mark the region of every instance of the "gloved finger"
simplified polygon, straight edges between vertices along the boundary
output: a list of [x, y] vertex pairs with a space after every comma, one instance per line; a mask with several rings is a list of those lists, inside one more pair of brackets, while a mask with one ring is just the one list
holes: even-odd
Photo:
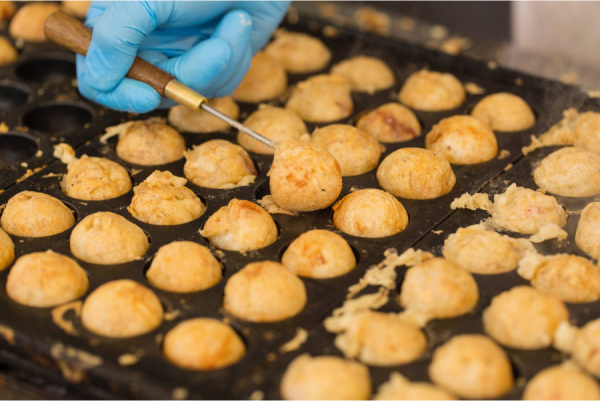
[[88, 10], [85, 23], [87, 26], [93, 28], [97, 21], [102, 15], [106, 10], [110, 4], [110, 1], [92, 1]]
[[86, 72], [85, 64], [87, 60], [82, 56], [77, 54], [78, 88], [82, 96], [97, 103], [101, 104], [112, 109], [141, 113], [148, 112], [155, 109], [161, 102], [161, 96], [152, 88], [147, 84], [127, 78], [123, 79], [116, 88], [108, 92], [102, 92], [98, 91], [89, 85], [85, 76]]
[[213, 89], [212, 97], [221, 97], [226, 96], [232, 94], [239, 85], [246, 75], [251, 65], [252, 59], [252, 50], [248, 47], [246, 51], [243, 59], [240, 64], [240, 68], [236, 73], [228, 82], [224, 83], [221, 87]]
[[250, 40], [250, 45], [252, 49], [253, 55], [265, 46], [273, 32], [281, 22], [291, 2], [289, 1], [236, 1], [232, 6], [247, 11], [253, 20], [253, 28]]

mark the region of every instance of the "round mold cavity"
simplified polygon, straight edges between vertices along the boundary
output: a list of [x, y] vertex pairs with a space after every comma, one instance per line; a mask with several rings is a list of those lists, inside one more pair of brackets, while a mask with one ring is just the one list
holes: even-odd
[[54, 84], [58, 85], [62, 84], [69, 83], [76, 77], [76, 66], [74, 62], [70, 60], [58, 58], [36, 58], [21, 62], [16, 69], [16, 75], [21, 78], [33, 82]]
[[17, 108], [22, 105], [26, 103], [30, 95], [30, 92], [28, 88], [20, 85], [18, 86], [14, 84], [2, 83], [0, 86], [0, 111], [5, 111]]
[[38, 145], [33, 138], [26, 134], [14, 132], [5, 133], [0, 135], [0, 168], [2, 168], [13, 164], [22, 162], [34, 156], [38, 150]]
[[82, 128], [92, 120], [93, 116], [91, 111], [86, 107], [73, 103], [53, 103], [33, 108], [23, 115], [23, 124], [28, 127], [46, 134], [62, 134], [71, 133]]

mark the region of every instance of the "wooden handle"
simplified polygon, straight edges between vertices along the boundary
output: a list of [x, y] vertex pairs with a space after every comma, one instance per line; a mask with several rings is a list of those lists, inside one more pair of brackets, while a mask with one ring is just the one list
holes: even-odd
[[[78, 54], [86, 55], [92, 39], [92, 30], [73, 17], [61, 11], [56, 11], [47, 18], [44, 25], [45, 36], [50, 40]], [[137, 56], [126, 76], [133, 79], [146, 83], [156, 90], [162, 96], [164, 96], [164, 89], [167, 83], [175, 78], [169, 74]]]

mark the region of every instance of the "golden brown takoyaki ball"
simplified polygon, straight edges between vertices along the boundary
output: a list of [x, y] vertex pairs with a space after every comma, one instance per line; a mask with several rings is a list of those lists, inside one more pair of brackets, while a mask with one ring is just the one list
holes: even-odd
[[339, 164], [331, 154], [322, 148], [311, 143], [300, 141], [285, 141], [277, 145], [272, 166], [267, 175], [270, 177], [270, 189], [272, 197], [278, 206], [289, 211], [307, 212], [326, 208], [336, 200], [342, 190], [342, 174]]
[[287, 76], [284, 67], [264, 51], [260, 51], [253, 57], [251, 66], [243, 80], [232, 95], [234, 100], [241, 102], [252, 103], [257, 103], [272, 100], [284, 94], [287, 88]]
[[81, 220], [73, 230], [70, 240], [70, 249], [75, 257], [86, 262], [103, 265], [119, 264], [131, 261], [139, 258], [145, 254], [149, 247], [148, 238], [143, 230], [123, 217], [110, 212], [99, 212], [90, 215]]
[[551, 193], [558, 195], [572, 197], [581, 197], [592, 196], [600, 193], [600, 156], [585, 150], [573, 147], [565, 147], [552, 153], [542, 160], [541, 164], [534, 170], [533, 174], [534, 180], [537, 185]]
[[158, 251], [154, 257], [149, 269], [146, 273], [146, 277], [151, 285], [165, 291], [183, 293], [201, 291], [214, 286], [222, 280], [222, 265], [211, 253], [207, 247], [188, 241], [176, 241], [163, 246]]
[[333, 66], [331, 70], [331, 74], [344, 76], [348, 79], [353, 91], [361, 92], [365, 92], [372, 94], [378, 91], [391, 88], [396, 82], [394, 74], [390, 68], [380, 59], [372, 57], [359, 55], [343, 61]]
[[513, 374], [510, 361], [505, 352], [498, 345], [488, 338], [482, 335], [472, 334], [462, 334], [454, 337], [435, 351], [429, 369], [429, 375], [433, 382], [439, 386], [450, 391], [462, 398], [479, 399], [498, 398], [510, 391], [514, 385]]
[[274, 34], [274, 40], [265, 47], [265, 52], [274, 59], [278, 61], [288, 72], [296, 74], [316, 72], [325, 68], [331, 59], [331, 54], [329, 50], [321, 40], [310, 35], [298, 32], [290, 32], [283, 29], [277, 29]]
[[67, 174], [64, 175], [60, 183], [61, 188], [64, 194], [75, 199], [86, 200], [103, 200], [115, 198], [128, 192], [132, 186], [131, 179], [128, 172], [119, 164], [105, 158], [91, 157], [84, 155], [80, 158], [75, 158], [75, 152], [73, 148], [65, 144], [55, 145], [54, 156], [60, 159], [67, 164]]
[[589, 111], [590, 112], [581, 113], [574, 128], [575, 146], [600, 155], [600, 113]]
[[78, 18], [84, 19], [86, 18], [88, 9], [92, 1], [78, 1], [69, 0], [60, 2], [64, 11]]
[[323, 279], [335, 277], [343, 275], [354, 269], [356, 265], [356, 259], [352, 250], [348, 243], [339, 235], [327, 230], [319, 230], [315, 229], [306, 232], [302, 234], [290, 244], [282, 256], [281, 263], [293, 271], [300, 276], [316, 279]]
[[163, 118], [153, 117], [146, 120], [136, 121], [131, 121], [115, 126], [106, 128], [107, 135], [118, 135], [119, 138], [116, 147], [116, 152], [119, 158], [128, 162], [135, 164], [149, 166], [166, 164], [181, 159], [186, 148], [186, 144], [184, 139], [177, 130], [165, 123]]
[[[273, 107], [265, 104], [261, 104], [258, 109], [249, 116], [243, 123], [247, 127], [259, 133], [274, 142], [279, 143], [286, 140], [298, 140], [301, 136], [307, 132], [306, 126], [300, 117], [292, 111], [277, 107]], [[266, 154], [273, 154], [275, 150], [248, 136], [246, 133], [239, 132], [237, 138], [239, 144], [247, 150], [255, 153]]]
[[4, 1], [0, 2], [0, 20], [6, 20], [12, 17], [16, 10], [16, 5], [14, 1]]
[[312, 135], [312, 142], [317, 145], [322, 147], [332, 154], [340, 166], [342, 171], [342, 176], [351, 176], [363, 174], [374, 169], [378, 164], [382, 151], [382, 147], [376, 139], [367, 133], [350, 125], [340, 124], [333, 124], [316, 130]]
[[159, 225], [174, 225], [183, 224], [195, 220], [204, 214], [206, 207], [193, 191], [185, 186], [187, 179], [175, 176], [168, 171], [155, 171], [139, 185], [134, 188], [134, 195], [130, 205], [127, 209], [133, 217], [145, 223]]
[[182, 368], [196, 370], [212, 370], [221, 369], [234, 364], [242, 358], [246, 352], [244, 343], [238, 335], [229, 325], [215, 319], [205, 318], [195, 318], [180, 323], [168, 332], [164, 338], [163, 353], [170, 362]]
[[152, 331], [161, 324], [163, 317], [163, 308], [159, 299], [153, 292], [144, 286], [134, 281], [126, 279], [122, 279], [105, 283], [92, 292], [83, 303], [81, 314], [82, 323], [87, 329], [96, 334], [107, 337], [116, 338], [124, 338], [138, 336]]
[[4, 66], [12, 63], [17, 60], [19, 55], [15, 47], [10, 40], [4, 37], [0, 37], [0, 66]]
[[11, 238], [7, 235], [5, 231], [0, 228], [0, 271], [6, 269], [14, 261], [15, 255], [15, 249], [14, 244]]
[[289, 269], [278, 263], [269, 261], [251, 263], [247, 265], [232, 276], [225, 285], [223, 302], [225, 310], [236, 317], [248, 321], [258, 323], [276, 322], [290, 318], [301, 312], [307, 302], [306, 292], [303, 282]]
[[9, 273], [6, 285], [6, 290], [9, 297], [20, 304], [32, 307], [51, 307], [78, 299], [87, 291], [89, 283], [86, 272], [71, 258], [48, 250], [49, 251], [32, 253], [19, 257]]
[[439, 153], [448, 159], [451, 164], [475, 164], [485, 162], [492, 159], [497, 155], [498, 149], [497, 141], [494, 133], [486, 124], [470, 116], [458, 115], [442, 119], [438, 124], [434, 125], [431, 131], [427, 134], [425, 142], [426, 148]]
[[413, 112], [407, 108], [395, 102], [391, 102], [381, 106], [360, 116], [356, 124], [357, 128], [364, 130], [381, 142], [388, 143], [402, 142], [410, 140], [421, 135], [422, 130], [419, 121]]
[[494, 296], [490, 305], [483, 313], [483, 323], [485, 332], [501, 344], [513, 348], [531, 350], [545, 348], [552, 345], [555, 330], [562, 321], [568, 323], [569, 313], [563, 302], [551, 295], [527, 286], [518, 286]]
[[592, 302], [600, 299], [600, 269], [588, 259], [579, 256], [566, 254], [557, 254], [537, 259], [530, 265], [525, 259], [519, 269], [519, 273], [527, 279], [531, 281], [531, 285], [535, 288], [550, 294], [566, 302], [573, 303], [581, 303]]
[[278, 237], [278, 229], [271, 215], [259, 206], [249, 201], [244, 200], [232, 199], [227, 206], [222, 207], [207, 220], [203, 228], [200, 232], [202, 236], [208, 239], [211, 245], [223, 249], [244, 252], [250, 250], [260, 249], [269, 245], [276, 241]]
[[600, 388], [596, 380], [580, 370], [575, 364], [566, 364], [546, 368], [537, 373], [528, 383], [523, 394], [523, 400], [596, 400], [600, 399]]
[[527, 251], [533, 251], [534, 247], [530, 241], [523, 239], [517, 239], [491, 231], [487, 230], [483, 224], [477, 224], [464, 228], [460, 228], [454, 233], [450, 234], [444, 243], [442, 251], [445, 258], [457, 264], [472, 273], [481, 274], [498, 274], [507, 272], [517, 268], [520, 260]]
[[[220, 119], [205, 111], [194, 110], [182, 105], [173, 106], [169, 111], [168, 118], [169, 123], [182, 132], [195, 133], [203, 134], [226, 131], [231, 127], [228, 123]], [[220, 98], [212, 98], [208, 100], [207, 105], [228, 116], [235, 120], [239, 119], [239, 107], [230, 95]]]
[[295, 358], [286, 369], [280, 384], [280, 393], [283, 399], [290, 400], [368, 400], [371, 396], [371, 381], [368, 369], [362, 364], [335, 356], [322, 356], [312, 357], [306, 353]]
[[30, 191], [23, 191], [14, 196], [8, 201], [0, 219], [0, 226], [9, 234], [24, 237], [44, 237], [58, 234], [67, 230], [75, 224], [75, 218], [72, 211], [63, 203], [59, 200], [51, 196], [42, 193]]
[[408, 216], [402, 204], [393, 196], [383, 191], [375, 189], [363, 189], [351, 193], [347, 195], [333, 206], [333, 222], [336, 228], [347, 234], [367, 238], [374, 238], [390, 236], [400, 232], [404, 230], [408, 224]]
[[413, 109], [424, 111], [440, 111], [453, 109], [461, 105], [465, 100], [466, 94], [462, 84], [456, 77], [450, 74], [424, 70], [420, 70], [410, 75], [403, 85], [399, 94], [398, 99], [400, 102]]
[[392, 372], [389, 380], [380, 386], [378, 392], [373, 399], [378, 400], [457, 400], [452, 394], [436, 386], [426, 382], [411, 382], [398, 372]]
[[25, 5], [18, 9], [10, 23], [9, 32], [12, 37], [30, 42], [43, 42], [47, 40], [44, 33], [44, 23], [47, 17], [54, 12], [60, 9], [58, 4], [50, 2], [32, 2]]
[[304, 121], [318, 123], [324, 123], [336, 121], [347, 117], [352, 114], [354, 106], [351, 94], [351, 88], [347, 79], [341, 76], [322, 74], [311, 77], [304, 81], [300, 82], [294, 87], [290, 96], [286, 104], [286, 108], [298, 114]]
[[471, 112], [472, 116], [489, 125], [495, 131], [505, 132], [525, 130], [535, 125], [535, 116], [529, 105], [521, 97], [508, 93], [495, 93], [485, 97], [477, 103]]
[[581, 213], [575, 236], [575, 242], [580, 249], [595, 259], [600, 259], [600, 202], [592, 202], [585, 207]]
[[596, 319], [589, 322], [575, 333], [572, 345], [572, 356], [577, 363], [598, 378], [600, 378], [600, 355], [597, 350], [600, 348], [600, 319]]
[[408, 199], [431, 199], [440, 197], [448, 193], [453, 189], [456, 182], [456, 178], [447, 159], [440, 154], [422, 148], [402, 148], [388, 155], [381, 163], [377, 171], [378, 182], [383, 189], [398, 197]]
[[199, 186], [210, 188], [218, 188], [223, 189], [249, 185], [253, 183], [258, 173], [257, 172], [253, 162], [246, 151], [241, 147], [226, 140], [218, 139], [205, 142], [198, 146], [194, 146], [192, 150], [184, 152], [186, 158], [186, 162], [184, 166], [184, 174], [191, 182]]
[[413, 315], [421, 315], [424, 320], [439, 318], [450, 318], [463, 315], [471, 311], [476, 305], [479, 299], [479, 293], [477, 284], [470, 273], [454, 263], [442, 258], [434, 258], [418, 264], [408, 269], [405, 276], [398, 301], [407, 312]]
[[567, 219], [567, 215], [564, 209], [560, 206], [555, 198], [537, 191], [521, 187], [517, 187], [516, 184], [511, 184], [503, 194], [498, 194], [494, 196], [494, 201], [491, 212], [493, 222], [504, 229], [525, 234], [534, 234], [538, 232], [540, 228], [548, 224], [553, 223], [561, 227], [565, 226]]

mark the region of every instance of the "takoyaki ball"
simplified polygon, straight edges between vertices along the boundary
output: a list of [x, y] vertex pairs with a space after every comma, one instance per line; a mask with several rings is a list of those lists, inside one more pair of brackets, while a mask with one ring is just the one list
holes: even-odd
[[24, 237], [45, 237], [61, 233], [72, 227], [75, 223], [75, 218], [73, 212], [63, 203], [59, 200], [53, 197], [42, 193], [30, 191], [23, 191], [12, 197], [8, 202], [0, 219], [0, 226], [9, 234]]
[[575, 236], [575, 242], [580, 249], [595, 259], [600, 259], [600, 202], [592, 202], [585, 207], [581, 213]]
[[[230, 125], [226, 122], [205, 111], [194, 110], [182, 105], [173, 106], [169, 111], [168, 118], [169, 123], [182, 132], [203, 134], [226, 131], [230, 128]], [[208, 100], [207, 105], [235, 120], [239, 119], [239, 107], [230, 95], [220, 98], [212, 98]]]
[[221, 369], [236, 363], [245, 355], [246, 351], [244, 343], [235, 331], [227, 324], [215, 319], [205, 318], [195, 318], [180, 323], [168, 332], [164, 338], [163, 353], [170, 362], [182, 368], [203, 371]]
[[64, 11], [78, 18], [84, 19], [86, 18], [88, 9], [92, 1], [78, 1], [69, 0], [60, 2]]
[[600, 387], [594, 379], [574, 365], [557, 365], [542, 370], [535, 375], [528, 383], [523, 394], [523, 400], [596, 400], [600, 399]]
[[508, 93], [495, 93], [485, 97], [477, 103], [471, 112], [472, 116], [489, 125], [495, 131], [505, 132], [526, 130], [535, 124], [535, 116], [530, 106], [521, 97]]
[[[258, 109], [249, 116], [243, 123], [247, 127], [259, 133], [274, 142], [279, 143], [288, 140], [298, 140], [301, 136], [307, 132], [306, 126], [300, 117], [295, 113], [287, 109], [261, 104]], [[248, 136], [246, 133], [239, 132], [237, 138], [239, 144], [247, 150], [255, 153], [266, 154], [273, 154], [275, 150]]]
[[163, 315], [163, 308], [159, 299], [153, 292], [144, 286], [134, 281], [126, 279], [121, 279], [105, 283], [92, 292], [83, 303], [81, 317], [83, 325], [92, 332], [99, 335], [112, 338], [126, 338], [141, 335], [152, 331], [162, 323]]
[[407, 199], [431, 199], [440, 197], [448, 193], [453, 189], [456, 182], [456, 178], [447, 159], [440, 154], [422, 148], [401, 148], [387, 156], [381, 163], [377, 171], [378, 182], [383, 189], [395, 196]]
[[445, 241], [442, 251], [445, 258], [457, 264], [472, 273], [481, 274], [501, 274], [516, 269], [521, 259], [527, 251], [535, 251], [530, 241], [523, 239], [517, 239], [491, 231], [487, 230], [483, 224], [477, 224], [464, 228], [460, 228], [454, 233], [449, 235]]
[[321, 356], [313, 357], [307, 354], [302, 354], [294, 359], [286, 369], [280, 384], [280, 392], [283, 399], [290, 400], [368, 400], [371, 396], [371, 381], [368, 369], [362, 364], [335, 356]]
[[576, 332], [572, 345], [572, 356], [577, 363], [598, 378], [600, 378], [600, 355], [597, 350], [600, 348], [600, 319], [596, 319], [589, 322]]
[[334, 124], [316, 130], [312, 135], [312, 142], [317, 145], [325, 149], [332, 154], [340, 166], [342, 171], [342, 176], [353, 176], [363, 174], [374, 169], [378, 164], [382, 151], [381, 146], [375, 138], [363, 131], [350, 125], [340, 124]]
[[479, 293], [477, 284], [470, 273], [454, 263], [442, 258], [433, 258], [409, 268], [406, 273], [398, 300], [400, 304], [406, 311], [424, 316], [426, 320], [438, 318], [450, 318], [463, 315], [473, 310], [479, 299]]
[[546, 348], [552, 345], [555, 331], [559, 324], [563, 322], [568, 323], [569, 313], [564, 303], [559, 299], [528, 286], [518, 286], [494, 296], [490, 305], [483, 313], [483, 323], [485, 332], [501, 344], [513, 348], [531, 350]]
[[84, 155], [80, 158], [75, 158], [75, 152], [69, 145], [62, 144], [55, 146], [54, 156], [59, 158], [68, 165], [67, 172], [63, 177], [60, 183], [61, 188], [64, 194], [72, 198], [83, 200], [103, 200], [115, 198], [128, 192], [132, 187], [131, 179], [128, 173], [122, 166], [115, 162], [105, 158], [91, 157]]
[[87, 291], [89, 284], [87, 274], [72, 258], [50, 251], [25, 254], [17, 260], [8, 275], [6, 289], [8, 296], [17, 303], [32, 307], [51, 307], [78, 299]]
[[270, 177], [270, 188], [271, 194], [276, 204], [283, 209], [290, 211], [308, 212], [323, 209], [331, 205], [337, 198], [341, 192], [342, 186], [342, 175], [340, 166], [333, 156], [324, 149], [311, 143], [300, 141], [285, 141], [277, 145], [272, 166], [267, 175]]
[[548, 224], [553, 223], [561, 227], [565, 226], [567, 219], [567, 215], [564, 209], [560, 206], [555, 198], [537, 191], [517, 186], [513, 183], [504, 193], [495, 195], [491, 213], [493, 222], [504, 229], [525, 234], [534, 234], [538, 232], [540, 228]]
[[452, 394], [436, 386], [426, 382], [411, 382], [398, 372], [392, 372], [389, 380], [380, 386], [377, 394], [375, 395], [374, 400], [457, 400]]
[[14, 1], [3, 1], [1, 2], [0, 3], [0, 20], [6, 20], [11, 18], [15, 12], [16, 10], [16, 5]]
[[14, 261], [15, 255], [15, 249], [14, 244], [11, 238], [7, 235], [5, 231], [0, 228], [0, 271], [5, 269]]
[[465, 101], [466, 95], [463, 85], [455, 76], [447, 73], [442, 73], [425, 70], [421, 70], [410, 75], [403, 85], [399, 94], [398, 98], [400, 102], [413, 109], [424, 111], [440, 111], [453, 109], [458, 107]]
[[278, 237], [278, 229], [271, 215], [261, 207], [252, 202], [244, 200], [232, 199], [227, 206], [222, 207], [208, 219], [200, 233], [203, 237], [207, 238], [212, 245], [221, 249], [244, 252], [250, 250], [260, 249], [269, 245], [276, 241]]
[[356, 265], [356, 259], [352, 250], [348, 243], [339, 235], [327, 230], [319, 230], [315, 229], [302, 234], [290, 244], [282, 256], [281, 263], [293, 271], [299, 276], [316, 279], [322, 279], [331, 278], [343, 275], [354, 269]]
[[184, 174], [191, 182], [199, 186], [210, 188], [218, 188], [223, 189], [249, 185], [253, 183], [258, 173], [257, 172], [253, 162], [246, 151], [241, 147], [226, 140], [218, 139], [205, 142], [198, 146], [194, 146], [192, 150], [184, 152], [186, 158], [186, 162], [184, 166]]
[[264, 51], [260, 51], [253, 57], [251, 66], [243, 80], [232, 95], [234, 100], [241, 102], [252, 103], [257, 103], [272, 100], [283, 95], [287, 88], [287, 76], [284, 67]]
[[261, 323], [276, 322], [290, 318], [301, 312], [307, 301], [306, 291], [303, 282], [289, 269], [278, 263], [269, 261], [251, 263], [247, 265], [232, 276], [225, 285], [223, 302], [225, 310], [232, 315], [246, 321]]
[[570, 197], [581, 197], [592, 196], [600, 193], [600, 156], [588, 151], [574, 147], [565, 147], [552, 153], [542, 160], [541, 164], [534, 170], [533, 175], [535, 183], [542, 188], [553, 194]]
[[155, 171], [139, 185], [134, 188], [134, 195], [130, 205], [127, 209], [133, 217], [145, 223], [157, 225], [174, 225], [183, 224], [195, 220], [204, 214], [206, 207], [193, 191], [185, 186], [187, 179], [175, 176], [168, 171]]
[[403, 320], [395, 314], [367, 311], [358, 318], [357, 326], [353, 328], [351, 333], [347, 332], [343, 335], [337, 337], [336, 342], [348, 336], [352, 337], [351, 341], [355, 343], [359, 349], [357, 357], [363, 363], [374, 366], [393, 366], [406, 364], [415, 361], [424, 353], [427, 347], [427, 339], [419, 327]]
[[486, 162], [494, 158], [498, 152], [498, 145], [495, 135], [489, 126], [473, 117], [469, 116], [458, 115], [442, 119], [438, 124], [434, 125], [432, 129], [426, 136], [425, 144], [427, 149], [440, 153], [445, 157], [453, 164], [474, 164]]
[[274, 40], [265, 47], [265, 52], [274, 59], [278, 61], [288, 72], [295, 74], [299, 74], [315, 72], [324, 69], [331, 59], [331, 54], [329, 50], [321, 40], [310, 35], [298, 32], [290, 32], [283, 29], [277, 29], [274, 34]]
[[580, 113], [574, 129], [575, 142], [575, 146], [586, 150], [595, 153], [596, 155], [600, 155], [600, 113], [589, 111], [590, 112]]
[[513, 373], [510, 361], [505, 352], [498, 345], [488, 338], [482, 335], [472, 334], [462, 334], [454, 337], [435, 351], [429, 369], [429, 375], [433, 382], [444, 389], [448, 390], [462, 398], [475, 399], [481, 399], [498, 398], [510, 391], [514, 385]]
[[222, 266], [206, 247], [190, 241], [176, 241], [163, 246], [158, 250], [151, 263], [150, 267], [146, 273], [146, 277], [151, 285], [165, 291], [183, 293], [201, 291], [214, 286], [222, 280]]
[[10, 40], [4, 37], [0, 37], [0, 66], [4, 66], [12, 63], [18, 59], [18, 53], [15, 47]]
[[116, 147], [116, 152], [119, 158], [133, 164], [149, 166], [166, 164], [181, 159], [186, 148], [186, 144], [184, 139], [177, 130], [165, 123], [165, 119], [153, 117], [142, 121], [131, 121], [112, 127], [106, 129], [107, 133], [118, 134], [119, 138]]
[[10, 23], [9, 32], [12, 37], [30, 42], [43, 42], [47, 40], [44, 33], [44, 23], [47, 17], [54, 12], [60, 10], [59, 4], [49, 2], [32, 2], [25, 5], [18, 9]]
[[95, 264], [106, 265], [125, 263], [139, 258], [145, 254], [149, 247], [148, 238], [143, 230], [123, 217], [111, 212], [98, 212], [85, 217], [73, 230], [70, 239], [70, 249], [75, 257], [86, 262]]
[[347, 195], [333, 206], [333, 222], [335, 227], [346, 234], [368, 238], [375, 238], [391, 236], [404, 230], [408, 224], [408, 216], [402, 204], [393, 196], [383, 191], [375, 189], [363, 189], [351, 193]]
[[344, 76], [322, 74], [311, 77], [304, 81], [300, 82], [294, 87], [290, 96], [286, 104], [286, 108], [298, 114], [304, 121], [318, 123], [324, 123], [336, 121], [350, 116], [353, 110], [354, 106], [351, 94], [351, 88], [349, 82]]
[[407, 108], [395, 102], [391, 102], [381, 106], [360, 116], [356, 124], [358, 128], [368, 133], [381, 142], [388, 143], [405, 142], [421, 135], [422, 130], [419, 121], [413, 112]]
[[372, 94], [378, 91], [391, 88], [396, 82], [394, 74], [390, 68], [381, 60], [377, 58], [361, 55], [343, 61], [333, 66], [331, 70], [331, 74], [343, 76], [347, 78], [353, 91], [361, 92], [365, 92]]
[[578, 256], [566, 254], [557, 254], [545, 258], [537, 267], [531, 279], [531, 285], [535, 288], [550, 294], [566, 302], [573, 303], [581, 303], [592, 302], [600, 299], [600, 269], [588, 259]]

